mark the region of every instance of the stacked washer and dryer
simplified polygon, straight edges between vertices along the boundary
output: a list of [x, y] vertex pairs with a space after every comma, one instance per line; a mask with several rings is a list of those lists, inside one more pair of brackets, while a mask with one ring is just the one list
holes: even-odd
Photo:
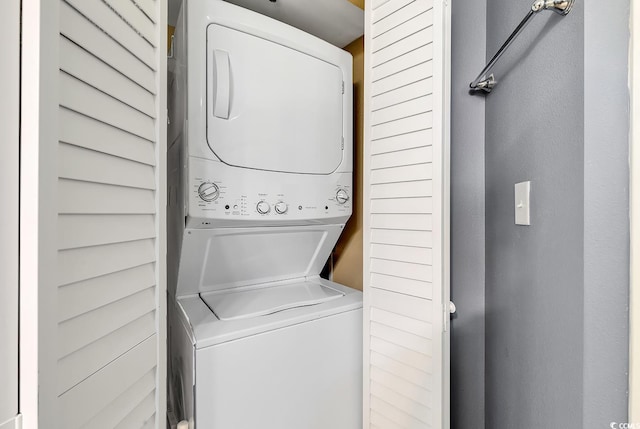
[[219, 0], [184, 0], [174, 40], [175, 74], [170, 90], [169, 163], [169, 278], [170, 406], [176, 417], [199, 429], [354, 429], [362, 426], [362, 293], [324, 279], [319, 275], [352, 212], [352, 58], [348, 53], [293, 27]]

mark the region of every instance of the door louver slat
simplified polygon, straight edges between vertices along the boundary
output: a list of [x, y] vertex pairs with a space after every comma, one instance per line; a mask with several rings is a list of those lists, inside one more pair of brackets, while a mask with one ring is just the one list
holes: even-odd
[[126, 17], [125, 22], [136, 32], [145, 39], [148, 43], [154, 47], [157, 45], [155, 38], [155, 30], [153, 21], [131, 0], [106, 0], [106, 3], [117, 13], [122, 17]]
[[136, 188], [154, 190], [155, 184], [154, 167], [123, 158], [111, 156], [99, 152], [61, 143], [59, 147], [59, 177], [67, 179]]
[[151, 21], [155, 23], [157, 22], [156, 11], [154, 3], [155, 0], [133, 0], [137, 7], [139, 7], [143, 12]]
[[154, 122], [152, 118], [109, 95], [73, 77], [65, 72], [61, 72], [60, 79], [60, 105], [67, 108], [84, 114], [105, 123], [151, 141], [155, 138]]
[[[410, 2], [403, 2], [404, 7], [394, 6], [395, 13], [385, 15], [385, 19], [377, 20], [371, 27], [372, 41], [389, 31], [409, 21], [413, 18], [429, 10], [433, 7], [433, 0], [415, 0]], [[389, 1], [384, 5], [388, 7], [392, 1]]]
[[[113, 401], [109, 404], [98, 414], [92, 419], [81, 427], [88, 429], [111, 429], [117, 427], [137, 406], [143, 402], [145, 398], [155, 390], [155, 370], [151, 370], [138, 380], [130, 387], [122, 393]], [[150, 428], [155, 427], [155, 421], [150, 418]]]
[[110, 363], [101, 370], [59, 397], [60, 422], [62, 427], [77, 428], [87, 424], [90, 420], [131, 387], [137, 380], [138, 374], [145, 374], [152, 370], [157, 361], [156, 340], [155, 336], [146, 340], [118, 359]]
[[155, 117], [155, 100], [153, 94], [104, 62], [63, 36], [60, 37], [60, 66], [65, 72], [105, 93], [109, 94], [120, 101], [142, 112], [151, 117]]
[[71, 6], [66, 3], [60, 3], [60, 33], [98, 58], [149, 91], [155, 94], [155, 79], [153, 71], [124, 47]]
[[100, 0], [64, 0], [83, 15], [93, 22], [95, 26], [105, 32], [113, 39], [139, 59], [152, 70], [156, 71], [156, 58], [153, 47], [138, 34], [127, 22], [128, 16], [121, 17], [111, 8], [109, 4]]
[[84, 115], [61, 107], [59, 111], [59, 138], [60, 142], [71, 144], [93, 150], [153, 166], [155, 165], [154, 143]]
[[132, 295], [140, 291], [154, 286], [156, 281], [153, 264], [149, 263], [120, 271], [62, 286], [59, 290], [58, 321], [62, 322]]
[[95, 373], [112, 361], [123, 355], [129, 350], [153, 335], [155, 331], [155, 312], [150, 312], [115, 330], [75, 352], [59, 360], [58, 365], [58, 392], [62, 394], [77, 385], [89, 376]]

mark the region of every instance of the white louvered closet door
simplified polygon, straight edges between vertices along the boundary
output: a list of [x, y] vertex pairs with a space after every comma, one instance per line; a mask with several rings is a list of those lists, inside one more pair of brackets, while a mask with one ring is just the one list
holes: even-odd
[[368, 0], [366, 6], [365, 39], [365, 102], [364, 289], [364, 428], [389, 429], [447, 429], [449, 425], [449, 263], [449, 160], [449, 117], [450, 9], [445, 0]]
[[159, 103], [161, 56], [167, 55], [160, 24], [162, 2], [158, 0], [60, 0], [59, 66], [58, 227], [58, 375], [59, 427], [70, 428], [154, 427], [165, 422], [163, 413], [158, 413], [159, 385], [158, 360], [164, 353], [158, 331], [162, 320], [158, 303], [164, 298], [162, 265], [159, 261], [159, 219], [164, 209], [159, 207], [158, 192], [162, 192], [159, 160], [162, 149], [159, 116], [162, 111]]
[[[43, 180], [30, 190], [39, 194], [37, 208], [42, 223], [37, 238], [42, 262], [49, 247], [54, 255], [50, 266], [40, 262], [37, 298], [38, 347], [37, 380], [39, 394], [35, 410], [25, 401], [25, 427], [58, 428], [165, 428], [165, 244], [166, 106], [164, 91], [166, 79], [166, 0], [25, 0], [27, 31], [40, 31], [39, 101], [40, 113], [39, 160], [23, 158], [24, 165], [38, 161], [40, 176], [52, 170], [53, 180]], [[31, 35], [27, 34], [26, 57], [32, 56]], [[30, 88], [22, 87], [28, 101]], [[51, 232], [45, 229], [51, 215]], [[39, 7], [41, 21], [35, 24]]]

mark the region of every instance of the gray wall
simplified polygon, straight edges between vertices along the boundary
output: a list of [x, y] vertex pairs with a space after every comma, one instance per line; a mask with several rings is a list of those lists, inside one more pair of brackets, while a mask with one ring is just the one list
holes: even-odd
[[595, 2], [585, 2], [585, 35], [584, 84], [585, 88], [584, 179], [584, 368], [584, 428], [589, 429], [605, 428], [612, 422], [627, 422], [628, 346], [629, 251], [629, 179], [628, 160], [629, 128], [628, 55], [629, 31], [629, 0], [608, 1], [605, 8]]
[[[583, 227], [584, 185], [583, 112], [584, 14], [583, 3], [579, 1], [570, 15], [564, 18], [546, 11], [536, 17], [494, 70], [499, 83], [486, 101], [486, 417], [487, 428], [497, 429], [582, 428], [583, 374]], [[487, 0], [487, 50], [493, 54], [531, 6], [531, 0]], [[531, 180], [531, 226], [515, 226], [514, 221], [514, 183]]]
[[451, 421], [453, 429], [469, 429], [484, 428], [484, 398], [485, 350], [484, 307], [485, 229], [484, 144], [485, 122], [484, 97], [469, 97], [469, 82], [482, 67], [485, 60], [486, 16], [486, 5], [483, 1], [471, 0], [452, 1], [452, 92], [451, 163], [452, 167], [451, 186], [451, 296], [458, 309], [452, 321], [451, 352]]
[[[627, 322], [628, 284], [628, 93], [627, 89], [628, 1], [609, 2], [606, 8], [579, 0], [571, 14], [563, 18], [547, 11], [536, 17], [494, 70], [500, 84], [486, 100], [485, 182], [486, 190], [486, 374], [486, 427], [492, 429], [557, 427], [594, 429], [608, 426], [611, 421], [626, 422]], [[531, 5], [531, 0], [487, 0], [487, 54], [492, 55]], [[526, 180], [532, 180], [532, 227], [514, 226], [513, 184]]]

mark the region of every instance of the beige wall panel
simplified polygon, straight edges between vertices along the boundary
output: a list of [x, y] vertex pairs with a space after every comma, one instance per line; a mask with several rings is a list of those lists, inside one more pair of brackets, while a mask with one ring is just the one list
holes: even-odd
[[[362, 214], [362, 200], [363, 182], [362, 177], [363, 147], [364, 68], [364, 38], [361, 37], [344, 48], [353, 55], [354, 62], [353, 66], [354, 104], [354, 168], [353, 172], [354, 182], [354, 202], [353, 213], [336, 247], [334, 254], [334, 281], [359, 290], [363, 289], [362, 271], [363, 267]], [[349, 0], [360, 7], [364, 7], [364, 0]]]

